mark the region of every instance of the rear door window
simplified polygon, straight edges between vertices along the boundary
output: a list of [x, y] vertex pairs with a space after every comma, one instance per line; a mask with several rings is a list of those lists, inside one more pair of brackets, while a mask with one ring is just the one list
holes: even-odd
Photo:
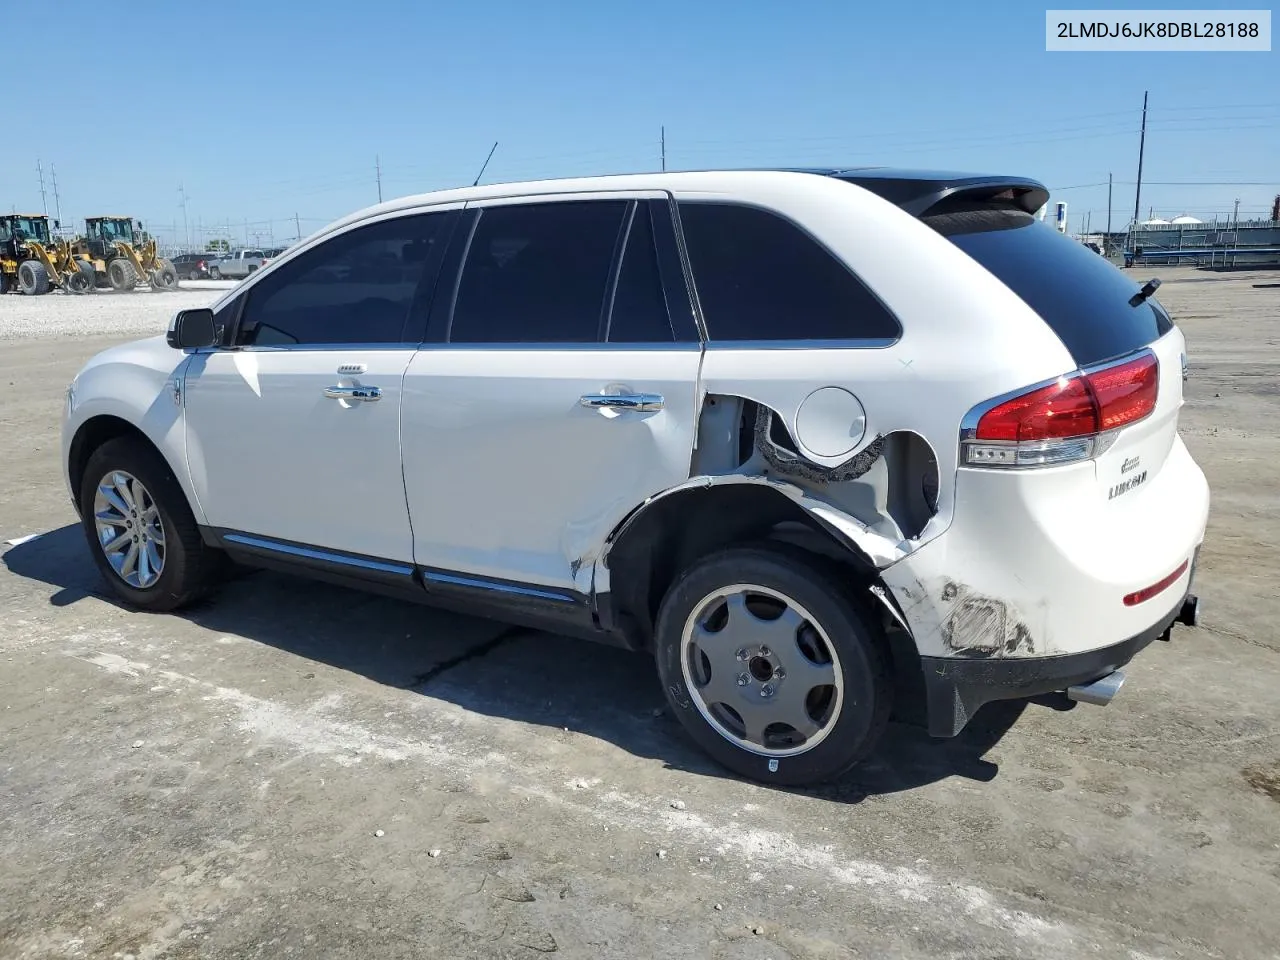
[[922, 219], [992, 273], [1040, 315], [1082, 367], [1117, 358], [1152, 343], [1173, 327], [1166, 313], [1153, 299], [1133, 307], [1128, 302], [1141, 286], [1096, 253], [1024, 212], [1005, 209], [976, 209], [928, 215]]
[[661, 276], [649, 203], [637, 204], [629, 230], [612, 305], [607, 340], [614, 343], [644, 343], [675, 342], [676, 338], [668, 311]]
[[894, 340], [902, 333], [898, 322], [873, 293], [837, 257], [791, 221], [763, 209], [736, 204], [685, 201], [678, 206], [696, 289], [711, 341], [844, 340]]

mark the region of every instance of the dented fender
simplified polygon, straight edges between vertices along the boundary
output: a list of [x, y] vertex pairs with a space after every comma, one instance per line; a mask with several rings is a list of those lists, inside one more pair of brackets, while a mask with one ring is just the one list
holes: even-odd
[[[723, 486], [749, 484], [773, 489], [795, 502], [841, 540], [865, 554], [877, 568], [885, 568], [908, 555], [916, 546], [914, 542], [894, 539], [876, 532], [864, 523], [814, 496], [797, 485], [788, 482], [757, 475], [727, 474], [723, 475], [699, 475], [650, 497], [621, 523], [607, 541], [596, 566], [607, 571], [607, 560], [611, 548], [641, 515], [653, 504], [670, 496], [694, 489], [707, 489]], [[595, 589], [602, 593], [600, 575], [597, 571]]]

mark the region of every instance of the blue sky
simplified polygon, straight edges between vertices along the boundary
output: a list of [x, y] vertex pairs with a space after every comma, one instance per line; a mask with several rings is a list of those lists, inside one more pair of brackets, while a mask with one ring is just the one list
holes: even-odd
[[[54, 214], [51, 167], [55, 169], [64, 225], [99, 212], [133, 213], [162, 235], [184, 234], [179, 184], [186, 190], [188, 231], [230, 221], [234, 237], [291, 239], [295, 212], [304, 232], [376, 200], [375, 155], [381, 160], [385, 198], [471, 182], [495, 139], [499, 143], [485, 181], [658, 169], [660, 128], [665, 124], [668, 168], [826, 164], [885, 164], [1016, 173], [1040, 178], [1070, 204], [1071, 228], [1105, 223], [1107, 172], [1116, 176], [1113, 222], [1121, 226], [1132, 211], [1142, 90], [1151, 95], [1142, 207], [1166, 215], [1228, 211], [1239, 196], [1243, 215], [1267, 210], [1280, 187], [1280, 56], [1273, 53], [1046, 53], [1043, 5], [1021, 2], [856, 4], [702, 0], [596, 3], [444, 2], [218, 0], [210, 4], [136, 2], [127, 17], [94, 17], [93, 29], [59, 30], [45, 38], [48, 69], [39, 70], [40, 96], [0, 150], [0, 207], [41, 210], [37, 160], [44, 165], [48, 210]], [[1250, 5], [1199, 3], [1182, 7], [1227, 9]], [[101, 78], [101, 95], [88, 95], [93, 76]]]

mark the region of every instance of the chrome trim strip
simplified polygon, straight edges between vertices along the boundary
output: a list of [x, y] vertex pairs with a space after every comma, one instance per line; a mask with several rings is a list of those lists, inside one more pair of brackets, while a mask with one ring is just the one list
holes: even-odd
[[297, 546], [243, 534], [223, 534], [223, 539], [230, 542], [289, 555], [384, 572], [412, 576], [414, 567], [390, 562], [371, 560], [333, 553], [315, 548]]
[[423, 343], [419, 349], [424, 350], [471, 350], [478, 351], [491, 350], [524, 351], [568, 350], [575, 351], [595, 350], [616, 352], [623, 350], [633, 352], [652, 351], [680, 351], [697, 352], [701, 350], [702, 344], [696, 341], [666, 342], [623, 342], [579, 341], [575, 342], [537, 342], [527, 343], [473, 342]]
[[423, 570], [422, 575], [425, 580], [461, 586], [465, 586], [570, 603], [574, 602], [573, 598], [561, 593], [510, 584], [506, 584], [479, 578]]
[[706, 348], [720, 351], [727, 350], [772, 350], [776, 349], [799, 350], [854, 349], [881, 349], [890, 347], [900, 342], [900, 338], [851, 338], [835, 340], [794, 339], [764, 340], [744, 340], [734, 341], [709, 339], [706, 344]]

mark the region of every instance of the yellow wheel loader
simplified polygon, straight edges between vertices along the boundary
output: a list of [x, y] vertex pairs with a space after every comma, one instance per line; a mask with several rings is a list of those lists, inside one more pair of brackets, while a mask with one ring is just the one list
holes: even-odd
[[88, 293], [95, 286], [92, 266], [76, 258], [69, 243], [51, 239], [48, 216], [29, 214], [0, 214], [0, 292], [19, 292], [26, 295], [42, 295], [56, 287], [75, 294]]
[[141, 282], [147, 282], [154, 290], [167, 291], [177, 289], [178, 283], [177, 272], [170, 260], [158, 256], [155, 239], [142, 236], [142, 225], [127, 217], [103, 217], [86, 218], [86, 234], [72, 246], [72, 255], [91, 265], [97, 287], [108, 287], [118, 292], [132, 291]]

